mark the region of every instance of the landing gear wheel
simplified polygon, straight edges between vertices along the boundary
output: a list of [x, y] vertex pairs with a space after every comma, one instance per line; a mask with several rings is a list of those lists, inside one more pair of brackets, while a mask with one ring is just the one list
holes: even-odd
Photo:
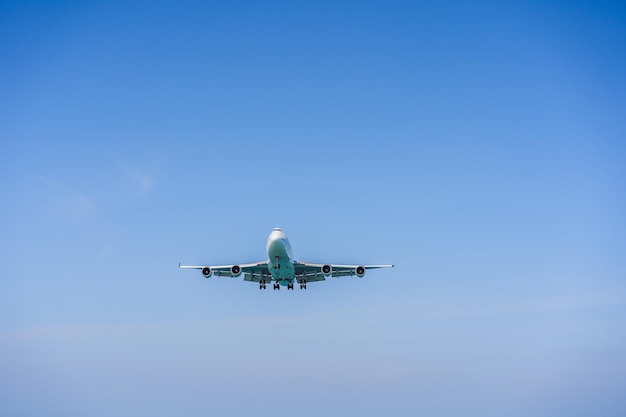
[[274, 290], [278, 290], [280, 289], [280, 285], [275, 283], [273, 286]]
[[294, 287], [293, 283], [289, 283], [287, 287], [289, 291], [290, 290], [293, 290], [294, 288]]

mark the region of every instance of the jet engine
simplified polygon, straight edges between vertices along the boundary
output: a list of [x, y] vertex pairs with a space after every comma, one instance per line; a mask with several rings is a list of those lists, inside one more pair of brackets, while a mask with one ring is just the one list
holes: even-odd
[[241, 274], [241, 267], [238, 265], [233, 265], [230, 269], [230, 271], [233, 277], [237, 277], [238, 276]]
[[363, 266], [359, 266], [355, 268], [355, 272], [358, 277], [363, 277], [365, 274], [365, 268]]
[[321, 270], [322, 274], [326, 277], [330, 276], [332, 272], [332, 267], [329, 265], [323, 265], [321, 268]]
[[202, 268], [202, 273], [205, 278], [209, 278], [212, 274], [212, 272], [211, 268], [207, 267], [203, 267], [205, 268]]

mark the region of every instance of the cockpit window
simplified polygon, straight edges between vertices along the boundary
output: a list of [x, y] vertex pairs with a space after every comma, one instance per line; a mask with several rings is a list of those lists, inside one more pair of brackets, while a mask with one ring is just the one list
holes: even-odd
[[278, 228], [274, 228], [273, 230], [275, 231], [279, 231], [282, 232], [282, 229]]

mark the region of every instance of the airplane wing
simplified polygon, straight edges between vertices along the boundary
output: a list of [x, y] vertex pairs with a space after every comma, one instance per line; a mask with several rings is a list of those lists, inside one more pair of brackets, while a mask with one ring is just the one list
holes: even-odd
[[[217, 266], [205, 265], [200, 266], [184, 265], [179, 264], [179, 268], [184, 269], [200, 269], [205, 278], [208, 278], [212, 275], [223, 277], [229, 277], [234, 278], [240, 276], [243, 272], [245, 275], [245, 280], [258, 282], [260, 279], [271, 280], [271, 275], [268, 269], [268, 261], [263, 261], [261, 262], [245, 264], [221, 265]], [[252, 279], [248, 279], [249, 276]]]
[[299, 280], [303, 279], [308, 282], [312, 282], [325, 280], [325, 277], [330, 276], [335, 277], [354, 276], [363, 277], [367, 269], [388, 268], [394, 267], [394, 265], [350, 265], [328, 264], [309, 263], [301, 262], [295, 262], [294, 264], [296, 279]]
[[[295, 278], [297, 282], [303, 281], [310, 282], [323, 281], [329, 276], [335, 277], [354, 276], [363, 277], [367, 269], [389, 268], [395, 265], [353, 265], [325, 264], [294, 262], [294, 268]], [[221, 277], [228, 277], [232, 278], [239, 277], [243, 272], [245, 281], [259, 282], [261, 281], [272, 282], [272, 277], [268, 267], [268, 261], [264, 261], [255, 263], [212, 266], [208, 265], [178, 265], [182, 269], [197, 269], [202, 270], [203, 277], [208, 278], [213, 275]]]

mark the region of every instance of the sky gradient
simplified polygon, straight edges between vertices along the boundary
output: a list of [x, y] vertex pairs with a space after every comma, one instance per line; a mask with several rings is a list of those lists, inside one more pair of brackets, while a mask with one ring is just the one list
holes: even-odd
[[[274, 415], [447, 416], [626, 416], [626, 146], [626, 7], [612, 2], [448, 2], [436, 5], [411, 2], [150, 2], [0, 2], [0, 416]], [[307, 285], [307, 291], [259, 291], [258, 286], [239, 279], [203, 278], [198, 271], [178, 270], [178, 264], [222, 264], [264, 261], [266, 236], [276, 226], [288, 233], [297, 260], [330, 263], [395, 263], [397, 268]]]

